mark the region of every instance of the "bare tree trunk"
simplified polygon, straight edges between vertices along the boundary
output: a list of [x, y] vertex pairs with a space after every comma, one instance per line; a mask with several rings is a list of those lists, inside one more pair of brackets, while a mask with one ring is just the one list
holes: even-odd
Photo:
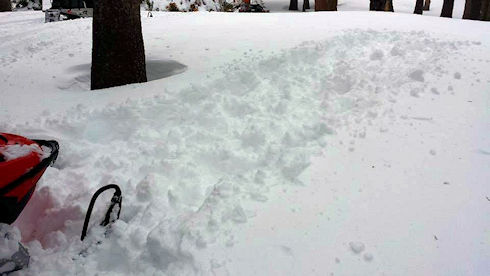
[[423, 8], [423, 10], [427, 10], [426, 11], [430, 10], [430, 8], [431, 0], [425, 0]]
[[384, 11], [390, 12], [394, 12], [393, 5], [393, 1], [391, 0], [386, 0], [385, 7], [384, 6]]
[[309, 0], [303, 0], [303, 11], [306, 11], [304, 10], [310, 9], [310, 7]]
[[145, 55], [141, 24], [140, 11], [140, 0], [98, 0], [94, 1], [93, 32], [92, 62], [91, 75], [91, 90], [147, 81], [145, 62]]
[[425, 0], [416, 0], [416, 6], [415, 4], [414, 14], [418, 14], [422, 15], [423, 13], [423, 1]]
[[393, 11], [393, 4], [392, 0], [370, 0], [370, 11]]
[[445, 17], [452, 18], [453, 9], [454, 5], [454, 0], [444, 0], [441, 15], [441, 17]]
[[464, 13], [462, 18], [465, 19], [470, 19], [471, 6], [471, 2], [473, 1], [469, 0], [466, 0], [465, 3]]
[[298, 10], [298, 0], [290, 0], [289, 9], [290, 10]]
[[482, 3], [481, 16], [481, 20], [486, 21], [490, 21], [490, 0], [483, 0]]
[[482, 2], [482, 0], [471, 0], [470, 18], [468, 19], [476, 20], [480, 20], [480, 14]]
[[327, 11], [337, 11], [337, 6], [338, 0], [327, 0]]
[[12, 11], [12, 5], [10, 0], [0, 0], [0, 12]]
[[327, 9], [327, 0], [315, 0], [315, 11], [326, 11]]

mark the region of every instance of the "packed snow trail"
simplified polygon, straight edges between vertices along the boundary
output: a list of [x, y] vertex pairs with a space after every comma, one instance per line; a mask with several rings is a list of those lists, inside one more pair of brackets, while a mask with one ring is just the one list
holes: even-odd
[[[352, 124], [368, 125], [373, 121], [392, 120], [394, 115], [391, 106], [401, 96], [419, 97], [431, 92], [423, 76], [442, 76], [456, 72], [444, 72], [445, 59], [461, 50], [479, 50], [478, 42], [450, 42], [431, 38], [423, 33], [381, 32], [355, 30], [322, 42], [306, 42], [297, 47], [268, 58], [224, 66], [222, 70], [226, 76], [204, 85], [192, 84], [184, 90], [164, 89], [160, 95], [94, 110], [80, 105], [66, 113], [63, 117], [43, 116], [32, 125], [4, 125], [5, 130], [16, 133], [34, 132], [57, 137], [61, 144], [61, 153], [55, 168], [47, 171], [31, 203], [18, 223], [33, 258], [28, 273], [40, 275], [69, 274], [98, 272], [112, 274], [151, 274], [156, 273], [181, 274], [210, 273], [207, 261], [196, 258], [207, 246], [216, 243], [233, 247], [235, 229], [252, 218], [257, 210], [244, 209], [242, 203], [251, 201], [266, 202], [271, 187], [301, 184], [300, 175], [309, 166], [310, 158], [321, 151], [325, 146], [327, 136]], [[107, 237], [94, 226], [85, 243], [78, 241], [84, 212], [91, 193], [105, 183], [119, 183], [122, 187], [125, 198], [121, 220], [116, 223]]]

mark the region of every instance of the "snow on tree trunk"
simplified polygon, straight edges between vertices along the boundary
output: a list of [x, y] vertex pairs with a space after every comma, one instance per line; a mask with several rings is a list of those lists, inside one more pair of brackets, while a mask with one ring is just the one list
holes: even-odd
[[11, 11], [12, 11], [12, 5], [10, 0], [0, 0], [0, 12]]
[[140, 12], [140, 0], [99, 0], [94, 2], [93, 31], [92, 64], [91, 73], [91, 88], [92, 90], [134, 83], [147, 82], [145, 63], [145, 56], [141, 25]]
[[422, 16], [423, 12], [423, 1], [425, 0], [416, 0], [416, 6], [415, 4], [414, 14], [421, 14]]
[[445, 17], [452, 18], [453, 9], [454, 5], [454, 0], [444, 0], [441, 15], [441, 17]]

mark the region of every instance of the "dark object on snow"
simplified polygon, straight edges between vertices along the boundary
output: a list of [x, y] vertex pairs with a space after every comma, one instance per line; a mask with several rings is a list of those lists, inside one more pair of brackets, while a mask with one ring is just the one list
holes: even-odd
[[[97, 190], [93, 196], [90, 202], [84, 222], [81, 237], [82, 242], [86, 236], [90, 219], [91, 214], [95, 203], [99, 195], [105, 191], [109, 189], [115, 189], [115, 193], [114, 193], [109, 207], [105, 215], [104, 220], [99, 224], [102, 226], [106, 226], [114, 221], [119, 218], [122, 206], [122, 193], [120, 188], [115, 184], [109, 184]], [[113, 212], [117, 212], [116, 216], [114, 219]], [[114, 209], [117, 204], [117, 208], [115, 211]]]
[[418, 14], [422, 15], [423, 14], [423, 10], [424, 0], [416, 0], [416, 6], [415, 4], [414, 14]]
[[140, 0], [99, 0], [95, 2], [93, 22], [93, 40], [92, 53], [91, 86], [91, 90], [106, 88], [128, 84], [146, 82], [147, 80], [145, 60], [145, 53], [142, 33], [140, 13]]
[[[0, 223], [12, 224], [20, 214], [31, 197], [35, 189], [36, 184], [43, 174], [47, 167], [55, 162], [58, 155], [59, 147], [57, 141], [34, 140], [30, 140], [24, 137], [5, 133], [0, 133], [0, 149], [5, 149], [12, 146], [28, 147], [37, 145], [40, 151], [32, 151], [17, 157], [10, 159], [1, 152], [7, 153], [0, 150]], [[48, 153], [49, 155], [43, 159]]]
[[[8, 274], [22, 269], [27, 267], [29, 265], [30, 257], [28, 252], [26, 248], [20, 243], [18, 243], [19, 246], [19, 250], [12, 255], [9, 259], [0, 259], [0, 275]], [[1, 238], [7, 238], [5, 237], [0, 237]]]
[[441, 17], [445, 17], [452, 18], [453, 9], [454, 5], [454, 0], [444, 0], [443, 3], [443, 5], [441, 13]]

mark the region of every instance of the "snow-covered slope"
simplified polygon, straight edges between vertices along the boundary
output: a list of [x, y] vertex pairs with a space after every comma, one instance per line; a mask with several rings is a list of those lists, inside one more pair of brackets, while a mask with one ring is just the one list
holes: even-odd
[[[402, 14], [357, 12], [286, 14], [156, 13], [154, 18], [142, 18], [150, 82], [92, 92], [88, 91], [90, 60], [91, 19], [44, 24], [41, 12], [0, 14], [0, 116], [0, 130], [33, 137], [58, 139], [61, 146], [57, 164], [45, 173], [31, 202], [16, 223], [32, 256], [31, 265], [25, 274], [33, 275], [162, 275], [210, 274], [227, 275], [303, 275], [307, 274], [364, 275], [486, 275], [490, 270], [489, 222], [486, 217], [490, 193], [488, 185], [490, 145], [489, 139], [490, 35], [489, 23]], [[106, 183], [119, 183], [124, 193], [122, 216], [107, 235], [94, 224], [85, 243], [79, 242], [82, 220], [92, 192]], [[97, 205], [94, 221], [100, 218], [104, 205]]]

